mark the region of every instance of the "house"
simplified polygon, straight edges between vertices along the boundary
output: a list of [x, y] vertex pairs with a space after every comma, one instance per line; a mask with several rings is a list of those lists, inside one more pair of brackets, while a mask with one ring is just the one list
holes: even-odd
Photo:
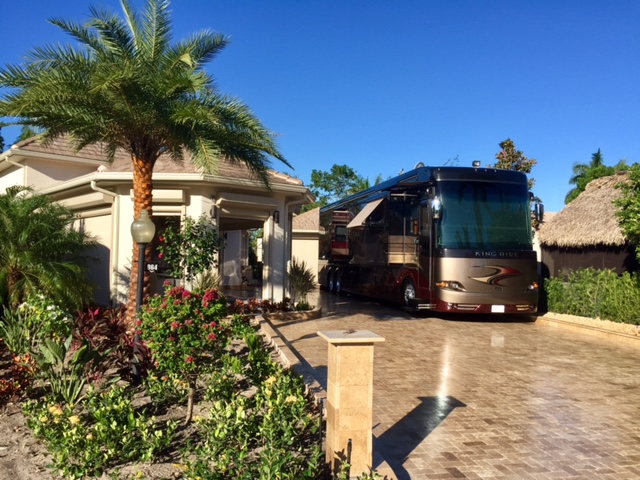
[[604, 177], [591, 181], [583, 192], [554, 216], [544, 223], [538, 233], [544, 277], [565, 276], [572, 270], [590, 267], [598, 269], [613, 269], [619, 273], [638, 270], [639, 266], [635, 256], [635, 249], [622, 232], [618, 224], [615, 207], [613, 201], [621, 195], [621, 190], [615, 186], [626, 179], [626, 172], [620, 172], [615, 175]]
[[[301, 181], [273, 170], [269, 171], [271, 190], [267, 189], [246, 167], [221, 161], [214, 176], [203, 174], [188, 158], [180, 165], [167, 158], [161, 157], [155, 164], [153, 176], [153, 219], [159, 229], [172, 219], [188, 216], [198, 219], [202, 214], [209, 214], [225, 240], [225, 248], [220, 252], [219, 271], [224, 286], [241, 286], [244, 267], [248, 264], [248, 229], [263, 228], [263, 262], [262, 297], [279, 301], [287, 295], [286, 266], [291, 257], [292, 218], [302, 205], [313, 201], [313, 196]], [[99, 259], [89, 277], [98, 287], [94, 299], [99, 306], [126, 302], [133, 245], [130, 228], [133, 218], [132, 166], [130, 157], [125, 151], [118, 151], [112, 164], [107, 163], [102, 145], [90, 145], [77, 153], [63, 137], [44, 145], [35, 137], [16, 144], [0, 155], [0, 192], [13, 185], [31, 186], [40, 193], [47, 194], [76, 213], [79, 227], [95, 237], [99, 245], [92, 254]], [[154, 289], [159, 292], [163, 279], [155, 274]]]

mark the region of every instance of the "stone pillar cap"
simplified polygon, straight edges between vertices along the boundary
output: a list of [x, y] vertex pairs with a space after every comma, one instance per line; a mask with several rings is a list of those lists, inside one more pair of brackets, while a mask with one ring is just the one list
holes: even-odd
[[330, 330], [328, 331], [318, 331], [317, 334], [322, 338], [333, 344], [361, 344], [383, 342], [385, 341], [384, 337], [376, 334], [368, 330]]

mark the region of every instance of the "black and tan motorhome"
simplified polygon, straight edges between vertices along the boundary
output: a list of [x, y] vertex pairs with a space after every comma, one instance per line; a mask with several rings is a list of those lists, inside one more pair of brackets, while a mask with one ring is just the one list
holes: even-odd
[[[537, 311], [538, 297], [537, 257], [532, 247], [532, 205], [526, 175], [518, 171], [483, 168], [474, 163], [474, 167], [420, 167], [320, 209], [320, 218], [323, 234], [320, 241], [320, 281], [322, 286], [337, 294], [347, 292], [400, 302], [407, 308], [445, 312], [504, 313], [533, 313]], [[533, 211], [541, 212], [539, 204]]]

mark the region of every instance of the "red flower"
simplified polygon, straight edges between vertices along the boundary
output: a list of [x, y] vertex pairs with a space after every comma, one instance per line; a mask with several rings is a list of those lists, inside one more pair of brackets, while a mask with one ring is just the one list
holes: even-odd
[[160, 242], [164, 242], [165, 240], [163, 236], [159, 236], [159, 240]]
[[162, 259], [163, 257], [163, 253], [159, 253], [158, 256], [159, 259]]
[[192, 356], [188, 356], [185, 358], [185, 362], [188, 363], [193, 363], [194, 359]]
[[185, 325], [191, 325], [193, 324], [193, 320], [189, 319], [185, 321]]
[[212, 341], [216, 339], [216, 335], [214, 333], [210, 333], [207, 337], [208, 340]]
[[174, 321], [171, 324], [171, 330], [177, 330], [180, 326], [180, 324], [178, 322]]

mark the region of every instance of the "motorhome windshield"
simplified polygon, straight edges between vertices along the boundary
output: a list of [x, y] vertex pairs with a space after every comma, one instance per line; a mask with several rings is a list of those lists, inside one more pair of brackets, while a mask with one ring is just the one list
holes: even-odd
[[531, 228], [527, 186], [523, 184], [486, 182], [478, 181], [443, 181], [438, 184], [438, 192], [442, 205], [442, 218], [437, 222], [438, 244], [442, 248], [531, 249]]

